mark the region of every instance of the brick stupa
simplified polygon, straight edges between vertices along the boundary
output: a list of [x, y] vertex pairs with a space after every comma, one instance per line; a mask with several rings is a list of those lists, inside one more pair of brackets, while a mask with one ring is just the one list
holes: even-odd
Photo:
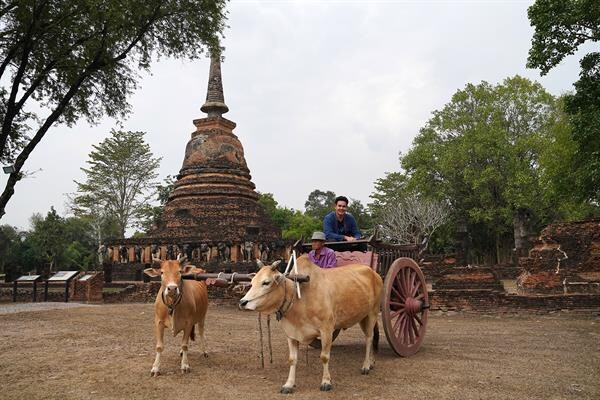
[[263, 208], [258, 202], [259, 196], [251, 180], [251, 176], [245, 160], [243, 146], [233, 131], [237, 124], [221, 116], [229, 110], [224, 100], [221, 71], [220, 56], [212, 56], [211, 61], [206, 101], [201, 110], [208, 116], [193, 121], [196, 128], [186, 146], [183, 164], [157, 227], [151, 236], [155, 238], [166, 239], [176, 243], [205, 243], [214, 245], [221, 242], [234, 247], [242, 246], [246, 241], [269, 243], [280, 240], [281, 234], [266, 215]]

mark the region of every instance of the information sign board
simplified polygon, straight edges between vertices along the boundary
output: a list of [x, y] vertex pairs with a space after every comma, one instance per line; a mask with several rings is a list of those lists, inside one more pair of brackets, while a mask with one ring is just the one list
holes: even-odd
[[48, 281], [65, 281], [69, 280], [79, 273], [79, 271], [57, 271], [53, 276], [48, 279]]
[[42, 276], [40, 275], [24, 275], [16, 279], [17, 281], [22, 282], [32, 282], [37, 280]]

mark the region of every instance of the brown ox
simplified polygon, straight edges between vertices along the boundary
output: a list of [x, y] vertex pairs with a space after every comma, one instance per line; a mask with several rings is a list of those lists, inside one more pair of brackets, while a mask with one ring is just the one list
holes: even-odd
[[322, 348], [320, 357], [323, 365], [323, 373], [320, 391], [328, 391], [332, 389], [329, 364], [333, 330], [338, 329], [346, 329], [359, 323], [366, 337], [366, 355], [360, 372], [367, 375], [374, 364], [373, 349], [377, 350], [378, 336], [377, 321], [382, 293], [383, 282], [380, 276], [367, 266], [356, 264], [330, 269], [322, 269], [311, 263], [307, 256], [303, 256], [298, 259], [298, 274], [310, 275], [310, 283], [302, 284], [301, 299], [297, 297], [295, 284], [276, 269], [279, 262], [264, 267], [259, 260], [260, 270], [252, 280], [250, 290], [240, 301], [240, 307], [269, 314], [276, 313], [288, 338], [290, 371], [287, 380], [281, 389], [281, 393], [292, 393], [294, 386], [299, 343], [307, 344], [317, 337], [321, 337]]
[[155, 360], [151, 370], [151, 376], [158, 376], [160, 372], [160, 360], [164, 345], [163, 341], [165, 328], [171, 328], [174, 336], [183, 330], [183, 335], [180, 354], [181, 358], [181, 373], [188, 373], [190, 369], [187, 355], [189, 339], [194, 340], [195, 336], [194, 327], [197, 323], [200, 349], [205, 355], [204, 322], [207, 310], [208, 300], [206, 283], [193, 280], [183, 280], [180, 273], [195, 272], [205, 272], [190, 265], [184, 266], [185, 257], [181, 260], [178, 256], [178, 260], [170, 260], [162, 261], [154, 259], [155, 267], [143, 270], [148, 276], [161, 276], [161, 286], [155, 301], [155, 320], [156, 354]]

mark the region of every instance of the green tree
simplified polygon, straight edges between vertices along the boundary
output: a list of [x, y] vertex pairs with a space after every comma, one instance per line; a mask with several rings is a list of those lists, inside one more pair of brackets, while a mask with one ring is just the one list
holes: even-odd
[[156, 192], [156, 200], [158, 201], [158, 205], [145, 204], [140, 211], [140, 219], [139, 226], [142, 230], [142, 232], [138, 232], [133, 236], [144, 236], [155, 229], [164, 211], [164, 208], [175, 185], [177, 179], [176, 176], [169, 175], [163, 179], [163, 182], [155, 186]]
[[31, 224], [33, 227], [33, 231], [31, 234], [31, 238], [38, 251], [37, 255], [47, 268], [42, 271], [46, 274], [51, 273], [62, 266], [65, 246], [64, 245], [65, 229], [63, 219], [52, 206], [45, 218], [38, 214], [34, 214], [31, 218]]
[[316, 189], [309, 194], [304, 206], [305, 206], [305, 212], [306, 214], [319, 220], [323, 220], [326, 214], [332, 211], [335, 198], [336, 198], [336, 194], [331, 191], [323, 191]]
[[87, 215], [93, 215], [97, 213], [98, 207], [106, 212], [117, 225], [120, 238], [124, 238], [126, 229], [133, 223], [139, 223], [144, 216], [149, 202], [156, 192], [152, 189], [156, 186], [157, 169], [160, 163], [160, 158], [153, 158], [149, 145], [145, 141], [143, 132], [118, 131], [113, 130], [110, 137], [106, 139], [98, 145], [93, 145], [94, 149], [89, 155], [88, 168], [81, 168], [86, 176], [86, 181], [82, 183], [76, 182], [78, 191], [73, 200], [80, 214]]
[[62, 269], [76, 270], [81, 269], [89, 269], [95, 267], [97, 263], [96, 256], [97, 245], [93, 233], [88, 222], [78, 217], [71, 217], [65, 218], [59, 215], [53, 207], [44, 218], [41, 214], [34, 214], [31, 218], [32, 230], [25, 233], [22, 245], [17, 249], [19, 262], [26, 267], [27, 271], [36, 270], [40, 273], [47, 274]]
[[294, 210], [286, 207], [281, 207], [278, 203], [274, 198], [272, 193], [259, 193], [259, 197], [258, 201], [264, 208], [266, 213], [274, 224], [280, 229], [282, 230], [282, 233], [290, 228], [290, 225], [295, 212]]
[[[0, 111], [1, 120], [0, 141], [0, 161], [14, 163], [14, 172], [10, 174], [3, 192], [0, 196], [0, 218], [4, 215], [6, 205], [14, 193], [14, 187], [22, 175], [23, 166], [31, 153], [53, 125], [61, 123], [72, 127], [81, 117], [96, 124], [103, 115], [122, 119], [131, 109], [127, 99], [136, 88], [141, 71], [149, 71], [152, 60], [161, 56], [195, 59], [208, 47], [214, 50], [218, 48], [219, 36], [225, 26], [225, 0], [188, 1], [182, 0], [131, 0], [115, 2], [102, 0], [45, 1], [37, 0], [18, 1], [1, 1], [0, 6]], [[34, 115], [30, 110], [39, 109]]]
[[[527, 10], [531, 24], [535, 29], [527, 64], [531, 68], [540, 68], [542, 76], [546, 74], [566, 57], [573, 54], [585, 42], [598, 42], [600, 38], [600, 3], [595, 0], [538, 0]], [[575, 93], [565, 96], [566, 109], [570, 116], [573, 129], [572, 135], [577, 146], [573, 156], [572, 166], [576, 172], [573, 181], [581, 198], [600, 204], [600, 52], [591, 52], [580, 60], [581, 69], [580, 78], [575, 84]]]
[[374, 183], [374, 192], [369, 196], [374, 202], [367, 204], [374, 220], [379, 221], [385, 212], [387, 207], [399, 204], [403, 201], [406, 193], [406, 183], [407, 179], [405, 174], [401, 172], [386, 172], [384, 177], [377, 179]]
[[266, 213], [270, 217], [274, 224], [282, 230], [282, 237], [285, 239], [298, 239], [302, 237], [306, 238], [310, 237], [315, 230], [321, 230], [321, 220], [300, 211], [280, 206], [271, 193], [259, 193], [259, 202], [264, 208]]
[[[364, 237], [371, 233], [373, 226], [373, 219], [371, 215], [369, 210], [363, 205], [361, 201], [356, 199], [350, 198], [348, 207], [347, 211], [356, 219], [357, 225]], [[322, 228], [322, 218], [321, 221], [321, 230]]]
[[8, 225], [0, 225], [0, 272], [2, 273], [6, 272], [6, 267], [11, 266], [15, 264], [16, 258], [15, 250], [17, 245], [20, 240], [19, 234], [17, 230], [13, 227]]
[[[453, 95], [452, 100], [441, 110], [433, 112], [433, 116], [420, 131], [409, 151], [400, 158], [402, 173], [396, 174], [397, 183], [386, 182], [386, 188], [406, 188], [407, 193], [414, 193], [423, 198], [447, 202], [455, 213], [454, 218], [466, 220], [475, 251], [485, 254], [494, 254], [495, 263], [511, 254], [515, 216], [521, 210], [526, 210], [537, 227], [557, 217], [561, 200], [548, 191], [544, 183], [553, 179], [544, 163], [552, 157], [551, 152], [557, 149], [556, 143], [564, 139], [568, 124], [558, 102], [537, 83], [516, 76], [494, 86], [484, 82], [477, 85], [470, 84]], [[570, 157], [567, 147], [553, 156]], [[571, 179], [569, 170], [562, 170], [563, 179]], [[563, 193], [563, 200], [573, 194]]]
[[288, 227], [281, 232], [284, 239], [292, 239], [296, 240], [301, 238], [308, 239], [311, 237], [313, 232], [322, 230], [322, 221], [298, 210], [294, 210], [289, 222]]

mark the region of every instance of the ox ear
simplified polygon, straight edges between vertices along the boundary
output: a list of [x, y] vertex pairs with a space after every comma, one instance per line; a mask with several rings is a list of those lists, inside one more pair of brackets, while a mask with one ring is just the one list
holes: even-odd
[[156, 277], [160, 276], [160, 269], [152, 268], [145, 268], [143, 272], [147, 275], [151, 277]]
[[182, 265], [180, 268], [181, 273], [201, 273], [205, 272], [204, 270], [195, 266], [190, 264], [185, 264], [187, 265]]
[[270, 267], [272, 269], [270, 270], [276, 271], [278, 267], [281, 262], [281, 260], [276, 260], [278, 261], [273, 262]]
[[285, 276], [281, 273], [277, 273], [274, 278], [275, 282], [279, 285], [281, 283], [285, 280]]

